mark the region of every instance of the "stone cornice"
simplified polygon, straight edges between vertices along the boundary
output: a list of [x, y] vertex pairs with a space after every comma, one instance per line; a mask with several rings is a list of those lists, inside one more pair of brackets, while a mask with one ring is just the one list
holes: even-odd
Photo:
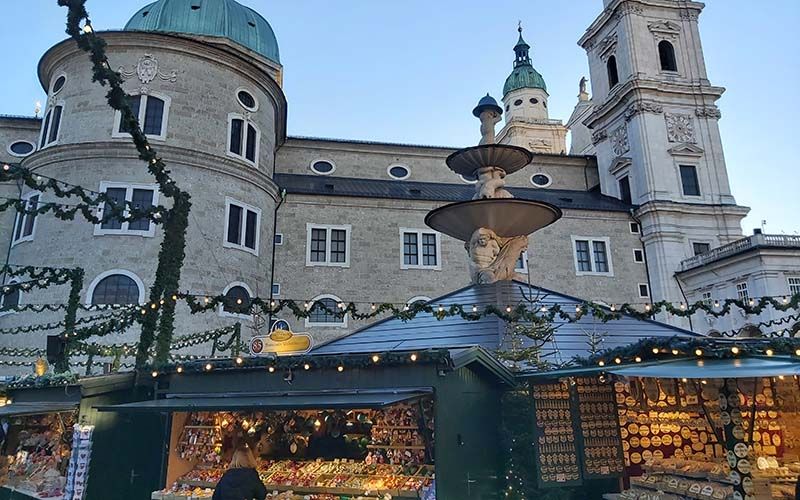
[[[213, 155], [194, 150], [160, 144], [157, 149], [160, 157], [164, 159], [168, 169], [174, 170], [181, 166], [191, 167], [232, 177], [258, 187], [274, 200], [278, 199], [278, 186], [269, 175], [234, 159], [221, 155]], [[124, 144], [116, 141], [56, 145], [37, 151], [23, 160], [22, 166], [33, 171], [66, 162], [83, 161], [101, 163], [114, 159], [135, 160], [141, 163], [141, 173], [150, 176], [146, 166], [139, 158], [138, 153], [132, 144]], [[83, 186], [91, 190], [91, 186]]]
[[[194, 37], [176, 34], [128, 31], [108, 31], [99, 33], [106, 41], [111, 49], [119, 47], [140, 49], [144, 51], [160, 50], [189, 55], [207, 60], [209, 64], [224, 66], [227, 70], [237, 73], [250, 81], [272, 99], [275, 111], [275, 122], [276, 144], [280, 146], [286, 139], [286, 125], [287, 101], [281, 87], [270, 72], [280, 75], [280, 67], [267, 65], [264, 58], [254, 56], [252, 52], [232, 43], [228, 43], [218, 40], [204, 40], [200, 37]], [[38, 64], [38, 76], [43, 89], [48, 92], [53, 69], [66, 59], [78, 55], [88, 58], [77, 46], [71, 38], [52, 46], [41, 58]]]
[[672, 9], [680, 9], [682, 18], [696, 20], [699, 15], [705, 6], [703, 3], [684, 0], [614, 0], [604, 9], [586, 30], [577, 43], [586, 50], [590, 50], [594, 44], [594, 39], [598, 34], [609, 22], [613, 22], [626, 14], [641, 15], [644, 11], [643, 7], [656, 7]]
[[[626, 112], [626, 120], [639, 112], [654, 112], [659, 113], [663, 111], [662, 103], [666, 102], [663, 95], [682, 96], [700, 98], [709, 97], [715, 101], [721, 97], [725, 90], [723, 87], [718, 87], [700, 83], [695, 84], [689, 83], [667, 82], [633, 77], [617, 88], [602, 104], [595, 106], [593, 111], [584, 122], [589, 128], [594, 128], [598, 122], [605, 119], [625, 106], [633, 105], [639, 107], [633, 109], [630, 115]], [[713, 113], [712, 106], [699, 104], [696, 113], [706, 116]], [[647, 99], [651, 94], [654, 99]]]
[[647, 202], [641, 205], [636, 209], [635, 216], [638, 218], [657, 212], [660, 216], [667, 213], [678, 214], [701, 215], [717, 215], [722, 214], [739, 217], [745, 217], [750, 210], [749, 207], [734, 205], [708, 204], [694, 203], [683, 203], [667, 200], [656, 200]]

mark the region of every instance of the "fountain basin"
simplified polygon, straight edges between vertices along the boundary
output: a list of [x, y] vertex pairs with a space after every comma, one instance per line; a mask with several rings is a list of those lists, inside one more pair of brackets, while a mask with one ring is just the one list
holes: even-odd
[[555, 206], [543, 202], [510, 198], [496, 198], [492, 199], [471, 200], [449, 204], [429, 212], [425, 218], [425, 223], [434, 230], [463, 241], [468, 241], [476, 229], [483, 228], [491, 229], [500, 237], [526, 236], [553, 223], [562, 216], [561, 210]]
[[533, 155], [526, 149], [521, 147], [501, 144], [485, 144], [477, 146], [461, 149], [448, 156], [446, 162], [449, 168], [456, 173], [465, 176], [472, 176], [477, 169], [488, 167], [497, 167], [503, 169], [507, 175], [522, 169], [532, 161]]

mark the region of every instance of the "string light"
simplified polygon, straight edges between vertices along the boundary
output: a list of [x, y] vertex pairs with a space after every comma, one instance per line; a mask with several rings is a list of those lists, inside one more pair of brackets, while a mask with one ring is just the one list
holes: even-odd
[[440, 313], [443, 312], [444, 312], [444, 308], [443, 305], [439, 305], [438, 310]]
[[373, 358], [371, 358], [374, 363], [378, 363], [380, 359], [380, 357], [376, 354], [371, 357]]
[[235, 360], [235, 361], [237, 365], [241, 365], [243, 362], [243, 358], [239, 357], [238, 356]]
[[653, 348], [652, 350], [653, 354], [657, 354], [659, 353], [659, 349], [657, 348]]
[[671, 351], [673, 355], [678, 355], [679, 353], [680, 352], [676, 349], [672, 349], [672, 351]]
[[614, 359], [616, 360], [614, 360], [616, 364], [620, 364], [621, 363], [621, 359], [618, 357], [616, 358]]
[[699, 348], [695, 350], [695, 354], [698, 356], [702, 356], [703, 353], [701, 349]]
[[310, 365], [309, 363], [305, 363], [303, 366], [304, 369], [306, 370], [310, 370]]
[[274, 373], [275, 371], [275, 367], [271, 365], [268, 367], [268, 371], [271, 373]]
[[417, 355], [416, 353], [412, 353], [410, 356], [411, 361], [415, 362], [416, 360], [417, 362]]
[[512, 309], [511, 305], [506, 307], [506, 312], [509, 313], [511, 313]]
[[731, 349], [731, 351], [733, 354], [737, 354], [741, 351], [740, 350], [737, 346], [733, 346]]
[[176, 369], [177, 373], [182, 373], [184, 369], [183, 368], [182, 366], [178, 366]]
[[766, 355], [769, 356], [773, 356], [774, 352], [772, 349], [767, 349], [766, 351]]
[[343, 365], [339, 365], [337, 368], [337, 369], [339, 372], [343, 372], [344, 371], [344, 367]]
[[209, 371], [213, 368], [212, 364], [208, 363], [205, 366], [205, 370], [208, 371]]
[[610, 309], [613, 312], [617, 311], [616, 310], [616, 308], [614, 304], [611, 304]]
[[475, 313], [476, 313], [478, 309], [477, 306], [478, 305], [473, 305], [472, 308], [472, 312]]
[[638, 363], [642, 361], [642, 358], [640, 356], [636, 356], [634, 361]]
[[646, 305], [645, 303], [645, 310], [649, 312], [651, 310], [651, 306], [648, 302]]
[[151, 374], [153, 378], [157, 378], [159, 374], [158, 373], [157, 371], [153, 371]]
[[598, 363], [598, 365], [602, 367], [603, 366], [605, 365], [605, 362], [602, 360], [601, 359]]

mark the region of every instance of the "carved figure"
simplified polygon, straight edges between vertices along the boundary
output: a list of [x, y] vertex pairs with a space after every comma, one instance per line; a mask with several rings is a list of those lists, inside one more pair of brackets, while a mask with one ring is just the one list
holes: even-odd
[[585, 76], [580, 79], [579, 86], [579, 93], [581, 94], [585, 94], [587, 90], [587, 79]]
[[496, 140], [495, 135], [495, 125], [500, 122], [501, 118], [500, 114], [490, 109], [486, 109], [480, 113], [479, 119], [481, 123], [480, 127], [481, 139], [478, 145], [489, 144], [494, 144]]
[[498, 281], [514, 279], [516, 262], [519, 256], [527, 247], [528, 241], [526, 236], [519, 236], [511, 238], [503, 238], [498, 236], [489, 228], [478, 228], [472, 235], [469, 241], [465, 243], [465, 247], [470, 257], [470, 274], [472, 282], [476, 284], [489, 284]]
[[477, 181], [476, 188], [476, 192], [472, 199], [512, 198], [514, 197], [504, 188], [505, 184], [504, 179], [506, 175], [504, 170], [496, 167], [479, 168], [476, 172]]

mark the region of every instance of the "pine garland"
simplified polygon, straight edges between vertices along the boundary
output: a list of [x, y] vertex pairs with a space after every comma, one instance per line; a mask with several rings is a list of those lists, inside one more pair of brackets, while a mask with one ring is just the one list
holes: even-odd
[[[140, 159], [147, 163], [149, 171], [156, 181], [162, 194], [173, 202], [173, 206], [164, 216], [164, 235], [159, 253], [157, 270], [149, 296], [151, 303], [156, 304], [177, 292], [185, 255], [188, 216], [191, 206], [190, 195], [177, 187], [164, 162], [151, 147], [128, 103], [127, 96], [122, 87], [123, 77], [111, 68], [107, 60], [105, 40], [95, 34], [85, 5], [86, 0], [58, 0], [59, 5], [68, 8], [66, 32], [75, 40], [79, 48], [88, 53], [92, 62], [93, 80], [110, 88], [106, 95], [109, 106], [120, 112], [123, 129], [129, 130]], [[146, 310], [143, 318], [141, 338], [136, 361], [138, 367], [148, 362], [150, 347], [155, 339], [158, 329], [158, 341], [156, 351], [156, 362], [165, 362], [168, 358], [170, 341], [174, 331], [174, 302], [169, 302], [163, 309], [151, 308]]]

